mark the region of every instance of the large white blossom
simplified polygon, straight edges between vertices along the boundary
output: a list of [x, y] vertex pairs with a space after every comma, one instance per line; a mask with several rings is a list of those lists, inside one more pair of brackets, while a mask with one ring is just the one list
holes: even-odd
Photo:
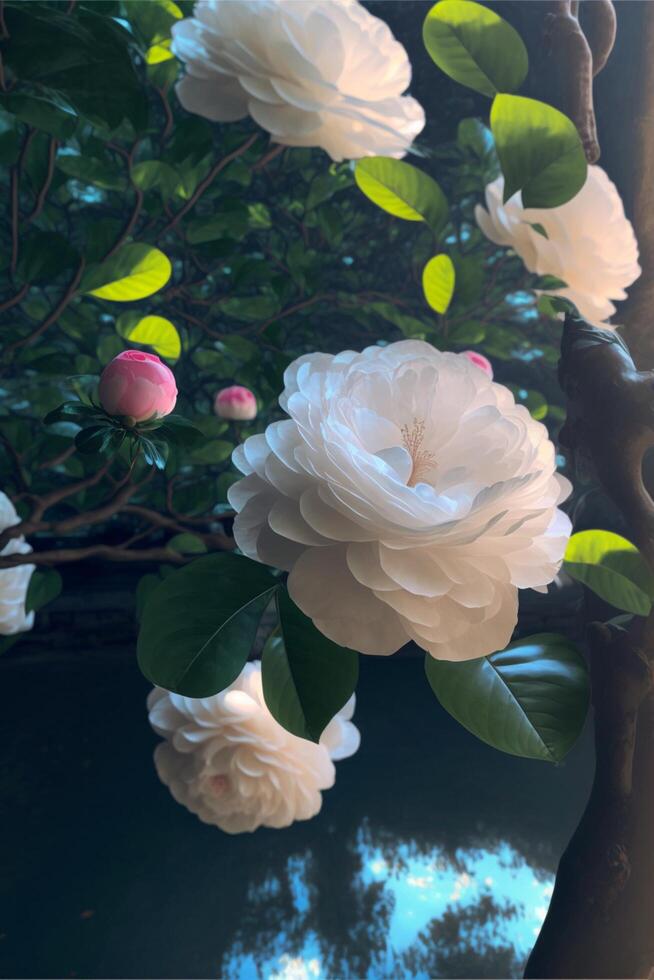
[[517, 404], [508, 388], [495, 383], [463, 354], [442, 353], [423, 341], [406, 341], [333, 355], [318, 353], [301, 356], [288, 367], [280, 403], [291, 419], [273, 423], [234, 450], [234, 463], [246, 476], [230, 488], [229, 501], [238, 512], [234, 526], [235, 541], [246, 556], [290, 572], [288, 586], [291, 597], [320, 630], [337, 643], [369, 654], [392, 654], [411, 638], [437, 658], [452, 660], [476, 658], [505, 647], [516, 624], [518, 588], [544, 588], [557, 574], [571, 529], [568, 517], [556, 507], [571, 490], [568, 481], [556, 473], [555, 450], [545, 427]]
[[500, 176], [486, 187], [487, 210], [478, 205], [475, 213], [477, 222], [483, 233], [493, 242], [512, 248], [520, 257], [529, 271], [541, 275], [551, 275], [567, 284], [564, 288], [544, 290], [547, 294], [567, 298], [575, 305], [581, 317], [590, 324], [602, 328], [612, 327], [607, 321], [617, 310], [611, 300], [625, 300], [626, 290], [640, 275], [637, 241], [631, 224], [625, 215], [621, 198], [615, 186], [599, 166], [589, 166], [587, 180], [577, 195], [563, 206], [549, 209], [523, 208], [520, 192], [503, 204], [504, 177]]
[[263, 699], [260, 660], [247, 664], [235, 682], [223, 692], [208, 698], [192, 699], [155, 687], [148, 697], [149, 720], [155, 731], [165, 739], [155, 750], [155, 764], [159, 777], [169, 788], [174, 798], [206, 823], [213, 824], [230, 833], [252, 831], [261, 826], [280, 828], [317, 815], [322, 805], [321, 791], [332, 787], [335, 779], [334, 761], [353, 755], [359, 747], [359, 732], [351, 721], [354, 710], [354, 695], [326, 727], [318, 744], [290, 734], [271, 715]]
[[411, 67], [405, 48], [394, 38], [388, 26], [353, 0], [203, 0], [194, 7], [194, 15], [173, 26], [173, 52], [186, 63], [186, 73], [176, 88], [181, 104], [189, 111], [216, 121], [235, 121], [250, 115], [278, 143], [292, 146], [321, 147], [336, 161], [373, 155], [402, 157], [425, 124], [424, 110], [415, 99], [402, 95], [411, 81]]
[[[34, 612], [26, 613], [25, 601], [30, 579], [36, 567], [30, 563], [0, 570], [0, 635], [10, 635], [33, 628]], [[0, 491], [0, 532], [19, 523], [19, 518], [11, 501], [4, 493]], [[25, 540], [23, 535], [10, 540], [0, 553], [3, 556], [28, 553], [32, 551], [31, 547]]]

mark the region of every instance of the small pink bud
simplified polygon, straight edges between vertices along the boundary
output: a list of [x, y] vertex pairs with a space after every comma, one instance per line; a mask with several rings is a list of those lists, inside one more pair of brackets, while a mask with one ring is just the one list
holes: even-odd
[[171, 413], [175, 405], [177, 397], [177, 389], [173, 372], [156, 355], [134, 350], [127, 350], [116, 356], [103, 370], [99, 385], [99, 394], [101, 405], [108, 414], [120, 416], [131, 417], [130, 421], [138, 423], [154, 417], [162, 417]]
[[214, 409], [217, 416], [224, 419], [244, 421], [254, 419], [257, 414], [257, 404], [254, 394], [246, 387], [235, 385], [221, 390], [216, 394]]
[[492, 380], [493, 377], [493, 369], [490, 361], [483, 355], [477, 352], [470, 350], [462, 351], [463, 356], [467, 357], [469, 361], [486, 373]]

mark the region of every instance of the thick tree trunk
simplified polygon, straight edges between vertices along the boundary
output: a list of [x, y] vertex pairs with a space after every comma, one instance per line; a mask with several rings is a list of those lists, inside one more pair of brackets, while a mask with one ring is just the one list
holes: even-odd
[[[589, 626], [588, 637], [596, 743], [596, 771], [591, 796], [580, 823], [561, 860], [549, 912], [527, 966], [527, 977], [648, 977], [654, 965], [654, 696], [651, 691], [654, 660], [654, 615], [647, 620], [636, 618], [626, 633], [596, 623]], [[589, 49], [598, 61], [606, 60], [612, 17], [606, 0], [583, 0], [579, 3], [509, 0], [495, 5], [525, 38], [530, 54], [529, 94], [558, 106], [575, 120], [591, 162], [601, 148], [601, 164], [617, 185], [639, 241], [643, 273], [617, 317], [640, 368], [654, 368], [654, 77], [654, 2], [617, 2], [617, 44], [605, 70], [589, 90]], [[618, 509], [631, 537], [654, 566], [654, 504], [641, 478], [645, 453], [654, 443], [654, 371], [638, 371], [628, 352], [598, 332], [572, 322], [567, 323], [562, 347], [561, 380], [569, 398], [569, 417], [563, 437], [573, 449], [592, 459], [600, 483]], [[577, 13], [587, 44], [570, 19]]]

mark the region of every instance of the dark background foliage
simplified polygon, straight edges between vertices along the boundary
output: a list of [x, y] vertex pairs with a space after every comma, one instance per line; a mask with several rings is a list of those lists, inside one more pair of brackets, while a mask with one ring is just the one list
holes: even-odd
[[[163, 0], [5, 3], [4, 89], [0, 97], [0, 150], [7, 215], [1, 234], [3, 348], [0, 363], [1, 485], [28, 519], [36, 498], [68, 487], [29, 538], [38, 550], [97, 542], [129, 552], [186, 535], [179, 548], [201, 550], [218, 546], [216, 520], [226, 513], [226, 491], [234, 476], [229, 459], [235, 443], [280, 414], [276, 403], [285, 366], [303, 351], [339, 349], [420, 336], [443, 348], [480, 350], [492, 360], [497, 374], [555, 432], [563, 414], [554, 374], [559, 323], [539, 311], [522, 264], [491, 246], [477, 230], [472, 212], [497, 168], [490, 134], [478, 120], [479, 98], [435, 70], [424, 50], [419, 32], [428, 4], [414, 1], [369, 3], [406, 45], [414, 66], [414, 93], [425, 106], [429, 122], [411, 160], [438, 180], [451, 202], [450, 219], [438, 243], [428, 229], [387, 216], [359, 194], [349, 164], [332, 164], [322, 151], [274, 148], [250, 121], [221, 127], [184, 112], [176, 101], [174, 85], [180, 66], [167, 50], [171, 24], [192, 4], [169, 5]], [[107, 465], [106, 457], [74, 451], [75, 423], [42, 424], [46, 413], [85, 389], [119, 351], [139, 344], [130, 335], [145, 317], [164, 317], [170, 325], [149, 348], [169, 357], [180, 391], [178, 407], [206, 436], [199, 448], [172, 449], [165, 473], [152, 476], [140, 460], [128, 475], [126, 450]], [[121, 303], [88, 294], [99, 272], [129, 256], [124, 249], [132, 243], [160, 250], [173, 264], [167, 285], [143, 298]], [[423, 264], [438, 248], [451, 254], [457, 273], [456, 293], [446, 316], [438, 316], [426, 305], [419, 282]], [[261, 408], [256, 423], [234, 427], [212, 415], [214, 393], [232, 382], [252, 387]], [[123, 481], [129, 481], [128, 500], [114, 504]]]

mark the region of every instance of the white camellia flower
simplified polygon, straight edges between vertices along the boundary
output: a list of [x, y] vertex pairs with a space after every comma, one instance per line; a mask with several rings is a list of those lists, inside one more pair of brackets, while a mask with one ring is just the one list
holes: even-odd
[[520, 192], [503, 204], [504, 177], [500, 176], [486, 187], [487, 210], [478, 205], [474, 214], [480, 229], [493, 242], [514, 249], [531, 273], [554, 276], [567, 284], [565, 288], [544, 290], [545, 294], [564, 297], [573, 303], [584, 320], [598, 328], [610, 328], [612, 324], [605, 322], [616, 310], [611, 300], [625, 300], [626, 290], [642, 273], [638, 261], [638, 246], [632, 226], [626, 217], [619, 193], [604, 171], [599, 166], [589, 166], [587, 180], [577, 195], [564, 205], [550, 209], [523, 209]]
[[221, 693], [208, 698], [192, 699], [155, 687], [148, 697], [149, 720], [155, 731], [166, 739], [155, 748], [155, 765], [160, 778], [169, 788], [174, 798], [206, 823], [213, 824], [230, 834], [251, 831], [261, 826], [281, 828], [316, 815], [322, 806], [321, 791], [331, 787], [335, 780], [334, 760], [346, 758], [358, 750], [360, 739], [358, 730], [351, 721], [355, 702], [354, 695], [325, 728], [319, 744], [294, 736], [281, 727], [268, 710], [263, 697], [260, 660], [247, 664], [235, 682]]
[[[10, 635], [31, 629], [34, 621], [34, 612], [27, 614], [25, 610], [25, 600], [31, 576], [35, 569], [33, 564], [17, 566], [0, 570], [0, 635]], [[4, 493], [0, 491], [0, 532], [19, 523], [19, 518], [11, 501]], [[3, 556], [28, 553], [32, 551], [31, 546], [21, 536], [10, 540], [0, 553]]]
[[342, 645], [369, 654], [392, 654], [411, 639], [439, 659], [466, 660], [502, 649], [510, 639], [517, 620], [517, 589], [545, 587], [558, 572], [570, 532], [570, 519], [556, 507], [570, 492], [569, 482], [556, 473], [555, 451], [545, 427], [463, 354], [443, 353], [422, 341], [405, 341], [357, 352], [304, 354], [288, 367], [280, 403], [291, 419], [276, 422], [235, 449], [233, 462], [246, 476], [230, 488], [229, 500], [238, 513], [234, 525], [235, 541], [246, 556], [290, 572], [288, 586], [292, 599], [325, 635]]
[[411, 81], [411, 66], [406, 52], [385, 23], [372, 15], [355, 0], [203, 0], [194, 7], [194, 16], [173, 25], [173, 52], [186, 63], [186, 74], [176, 87], [179, 100], [187, 110], [218, 122], [237, 121], [249, 115], [278, 143], [292, 146], [321, 147], [336, 161], [373, 155], [402, 157], [425, 124], [424, 110], [415, 99], [402, 95]]

